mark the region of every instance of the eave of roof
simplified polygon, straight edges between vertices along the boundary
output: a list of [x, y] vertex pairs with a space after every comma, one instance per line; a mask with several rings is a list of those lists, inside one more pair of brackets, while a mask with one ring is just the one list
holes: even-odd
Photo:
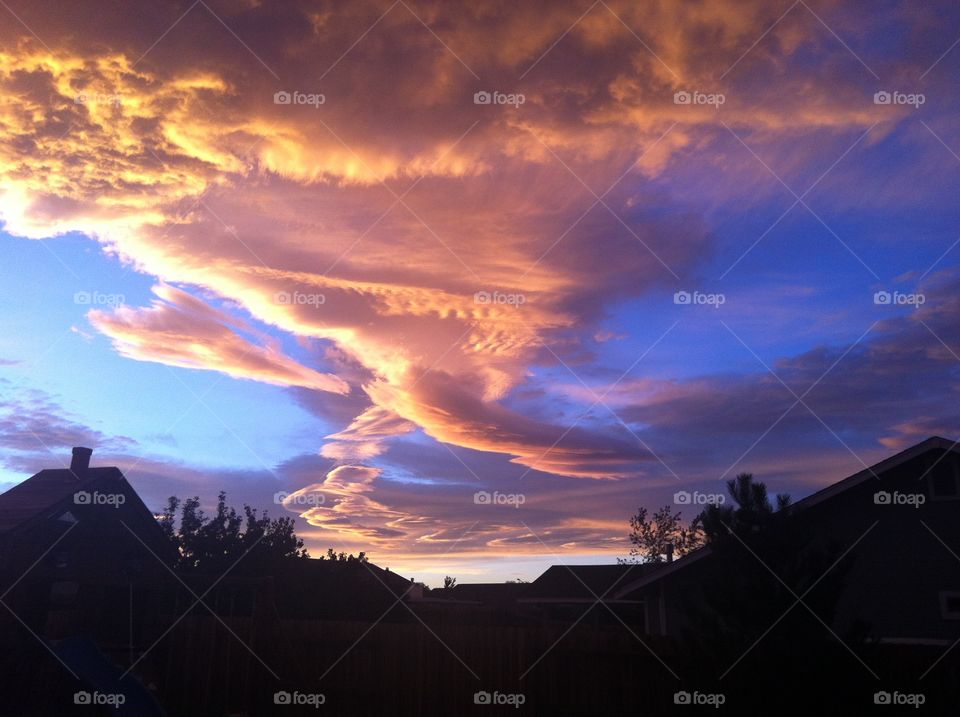
[[704, 546], [660, 567], [645, 575], [624, 585], [614, 593], [614, 599], [622, 599], [626, 595], [640, 588], [644, 587], [680, 570], [710, 555], [712, 551], [709, 546]]
[[791, 510], [804, 510], [846, 491], [868, 480], [873, 479], [880, 474], [891, 470], [933, 449], [939, 448], [947, 452], [952, 452], [960, 454], [960, 448], [957, 441], [953, 441], [937, 436], [933, 436], [894, 455], [824, 488], [798, 501], [791, 506]]

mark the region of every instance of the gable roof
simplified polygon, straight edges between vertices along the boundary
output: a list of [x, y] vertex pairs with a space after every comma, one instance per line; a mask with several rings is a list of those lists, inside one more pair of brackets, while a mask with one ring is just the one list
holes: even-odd
[[412, 581], [398, 574], [380, 567], [369, 561], [363, 562], [356, 560], [334, 561], [321, 558], [305, 558], [282, 561], [277, 567], [278, 574], [309, 584], [312, 589], [333, 589], [344, 591], [348, 588], [359, 592], [369, 590], [381, 593], [388, 592], [397, 597], [404, 595], [411, 587]]
[[86, 489], [105, 480], [123, 481], [123, 475], [117, 467], [102, 467], [100, 468], [88, 468], [81, 479], [70, 469], [49, 469], [43, 470], [0, 495], [0, 533], [11, 531], [73, 496], [75, 492]]
[[74, 449], [70, 468], [42, 470], [0, 495], [0, 539], [10, 539], [46, 521], [69, 514], [68, 522], [76, 523], [92, 510], [97, 513], [97, 506], [88, 506], [74, 500], [74, 494], [81, 491], [89, 493], [122, 493], [126, 498], [121, 511], [99, 512], [95, 520], [101, 520], [106, 516], [113, 516], [133, 528], [142, 542], [146, 541], [157, 556], [172, 557], [173, 547], [154, 515], [117, 467], [88, 467], [92, 449], [78, 447]]
[[[890, 471], [932, 450], [938, 450], [960, 454], [960, 441], [953, 441], [937, 436], [933, 436], [894, 455], [824, 488], [792, 504], [788, 509], [792, 512], [804, 510], [830, 499], [867, 481], [873, 479], [880, 474]], [[620, 587], [616, 592], [616, 597], [621, 598], [626, 595], [687, 567], [712, 553], [710, 546], [704, 546], [668, 564], [660, 565], [654, 570]]]
[[798, 501], [791, 506], [791, 510], [802, 510], [827, 500], [883, 473], [898, 467], [932, 450], [939, 450], [960, 454], [960, 441], [953, 441], [937, 436], [933, 436], [863, 470], [828, 486]]
[[509, 604], [524, 596], [531, 587], [531, 583], [461, 583], [448, 590], [441, 588], [430, 591], [443, 597], [446, 592], [454, 600], [486, 604]]
[[576, 602], [585, 601], [594, 602], [599, 598], [610, 600], [615, 598], [614, 591], [620, 586], [638, 578], [643, 574], [652, 570], [655, 566], [643, 564], [615, 564], [611, 565], [555, 565], [550, 567], [532, 583], [519, 601], [524, 602], [567, 601]]
[[397, 613], [404, 619], [410, 615], [398, 603], [416, 585], [412, 581], [372, 563], [355, 560], [335, 561], [319, 558], [289, 558], [270, 565], [269, 573], [276, 588], [273, 596], [278, 611], [285, 617], [304, 619], [366, 620], [388, 619], [388, 613]]

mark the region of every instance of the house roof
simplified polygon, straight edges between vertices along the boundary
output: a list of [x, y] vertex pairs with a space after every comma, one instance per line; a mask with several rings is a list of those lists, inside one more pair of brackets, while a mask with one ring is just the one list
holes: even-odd
[[910, 447], [880, 462], [842, 480], [832, 484], [792, 504], [791, 510], [802, 510], [827, 500], [868, 480], [873, 479], [879, 474], [893, 469], [929, 451], [937, 449], [960, 454], [960, 442], [934, 436]]
[[[402, 576], [371, 563], [354, 560], [338, 561], [314, 558], [293, 559], [281, 560], [270, 567], [271, 575], [277, 586], [275, 595], [276, 605], [283, 615], [307, 619], [373, 619], [384, 616], [416, 585]], [[395, 612], [403, 615], [406, 611], [399, 607]]]
[[521, 602], [565, 601], [585, 601], [594, 602], [599, 598], [606, 600], [614, 599], [617, 587], [637, 579], [643, 574], [651, 571], [656, 566], [641, 564], [616, 564], [612, 565], [555, 565], [550, 567], [534, 581], [520, 599]]
[[[878, 475], [896, 468], [932, 450], [939, 450], [960, 454], [960, 441], [953, 441], [937, 436], [933, 436], [863, 470], [828, 486], [798, 501], [790, 506], [789, 510], [794, 511], [804, 510], [823, 502], [857, 486], [868, 480], [873, 479]], [[638, 589], [646, 586], [687, 567], [711, 554], [710, 546], [705, 546], [661, 567], [626, 584], [616, 590], [616, 597], [621, 598]]]
[[680, 558], [669, 563], [650, 564], [651, 570], [635, 579], [621, 585], [615, 590], [614, 598], [621, 599], [638, 589], [655, 582], [677, 571], [681, 570], [711, 554], [710, 546], [704, 546], [685, 555]]
[[613, 592], [617, 586], [655, 568], [651, 565], [635, 564], [613, 564], [609, 565], [556, 565], [548, 567], [533, 583], [461, 583], [449, 589], [434, 589], [430, 594], [439, 596], [438, 601], [492, 605], [506, 605], [518, 603], [583, 602], [595, 603], [599, 597], [608, 602], [614, 600]]
[[105, 480], [123, 480], [123, 475], [117, 467], [100, 467], [88, 468], [81, 479], [70, 469], [51, 469], [43, 470], [0, 495], [0, 533], [11, 531], [33, 518], [58, 504], [78, 491]]
[[441, 588], [430, 592], [443, 596], [446, 592], [454, 600], [458, 601], [475, 602], [486, 604], [498, 604], [511, 603], [520, 597], [524, 596], [531, 587], [531, 583], [465, 583], [456, 585], [448, 591]]
[[370, 562], [361, 562], [357, 560], [336, 561], [314, 558], [284, 560], [275, 567], [279, 576], [295, 579], [303, 584], [309, 584], [311, 589], [328, 587], [341, 590], [348, 586], [357, 590], [370, 590], [377, 593], [384, 593], [388, 591], [396, 597], [404, 595], [413, 583], [409, 580], [396, 573], [384, 569]]

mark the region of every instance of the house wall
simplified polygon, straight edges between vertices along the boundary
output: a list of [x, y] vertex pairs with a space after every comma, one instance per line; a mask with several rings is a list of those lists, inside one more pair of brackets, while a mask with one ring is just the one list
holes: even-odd
[[[36, 519], [3, 538], [0, 562], [0, 582], [6, 587], [15, 584], [6, 601], [35, 632], [53, 638], [84, 632], [101, 633], [105, 629], [116, 633], [114, 622], [126, 633], [131, 590], [138, 606], [143, 610], [156, 593], [167, 590], [174, 579], [155, 556], [169, 561], [171, 548], [128, 484], [112, 481], [103, 489], [126, 494], [127, 500], [118, 507], [103, 505], [74, 505], [72, 496], [59, 505], [46, 510]], [[78, 520], [73, 524], [57, 519], [66, 510]]]
[[[960, 620], [946, 620], [941, 616], [940, 591], [960, 591], [960, 499], [933, 500], [930, 477], [918, 480], [937, 457], [937, 453], [922, 456], [802, 512], [805, 521], [809, 521], [819, 536], [835, 538], [843, 549], [860, 540], [851, 552], [854, 562], [837, 610], [835, 629], [842, 635], [857, 619], [868, 623], [872, 637], [887, 639], [953, 640], [960, 637]], [[874, 496], [879, 490], [891, 494], [924, 495], [925, 501], [918, 507], [877, 503]], [[953, 456], [943, 460], [957, 464], [958, 458]]]
[[716, 567], [710, 557], [696, 562], [644, 588], [636, 593], [629, 595], [629, 599], [643, 598], [646, 605], [647, 634], [679, 637], [692, 627], [691, 614], [703, 610], [703, 585], [714, 576]]

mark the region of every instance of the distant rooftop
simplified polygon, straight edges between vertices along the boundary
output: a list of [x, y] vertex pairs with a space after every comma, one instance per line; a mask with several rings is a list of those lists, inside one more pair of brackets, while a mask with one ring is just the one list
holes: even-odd
[[550, 567], [530, 585], [530, 590], [523, 595], [523, 600], [558, 599], [585, 600], [595, 601], [599, 598], [612, 599], [617, 588], [659, 567], [654, 564], [614, 564], [612, 565], [555, 565]]

